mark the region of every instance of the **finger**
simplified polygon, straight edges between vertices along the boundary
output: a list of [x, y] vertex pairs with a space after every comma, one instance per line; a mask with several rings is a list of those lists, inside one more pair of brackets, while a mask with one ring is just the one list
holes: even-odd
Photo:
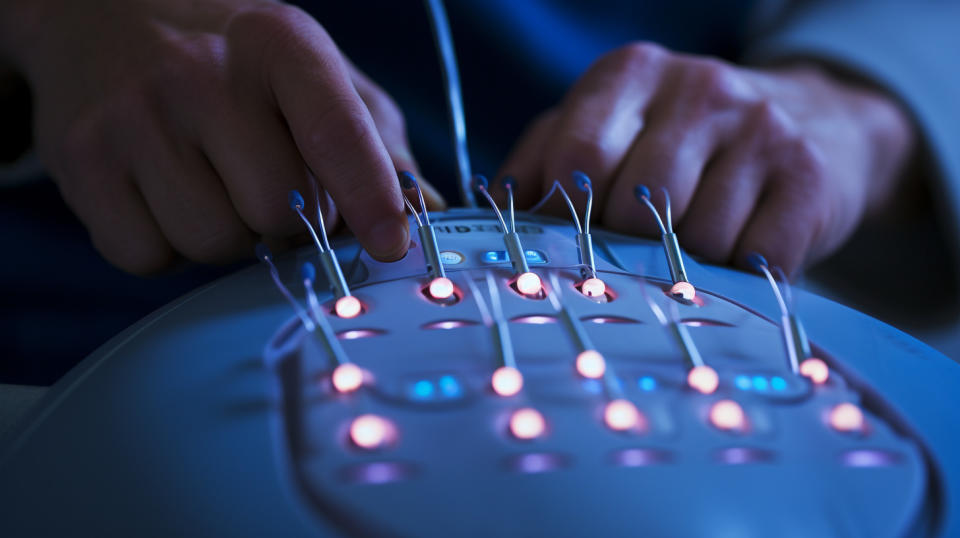
[[107, 261], [124, 271], [140, 275], [149, 275], [170, 267], [177, 259], [174, 250], [165, 237], [132, 179], [119, 175], [103, 174], [84, 182], [82, 196], [74, 196], [71, 189], [61, 190], [67, 203], [85, 225], [95, 247]]
[[571, 173], [578, 170], [585, 172], [593, 181], [597, 203], [603, 207], [609, 185], [643, 127], [647, 106], [657, 89], [661, 60], [667, 53], [656, 46], [642, 44], [628, 46], [609, 54], [593, 65], [577, 83], [565, 99], [554, 132], [547, 144], [544, 162], [544, 181], [548, 184], [557, 178], [567, 186], [572, 186]]
[[717, 133], [707, 119], [681, 119], [672, 114], [673, 104], [652, 119], [648, 127], [641, 133], [609, 191], [603, 218], [604, 225], [618, 231], [654, 235], [658, 233], [655, 219], [644, 210], [642, 218], [638, 218], [638, 203], [633, 194], [636, 185], [645, 185], [651, 190], [652, 200], [662, 216], [665, 212], [665, 198], [660, 191], [665, 188], [669, 194], [672, 218], [675, 225], [681, 222], [704, 170], [716, 147]]
[[[546, 144], [553, 132], [559, 113], [557, 109], [551, 109], [537, 117], [528, 127], [515, 145], [498, 173], [497, 177], [501, 179], [508, 176], [516, 179], [515, 203], [521, 208], [529, 207], [538, 201], [541, 195], [545, 194], [544, 187], [545, 182], [547, 190], [552, 181], [545, 181], [543, 170], [543, 161]], [[494, 192], [499, 202], [506, 202], [506, 193], [497, 188]]]
[[725, 263], [729, 261], [741, 233], [752, 213], [761, 190], [766, 170], [756, 162], [753, 148], [745, 144], [737, 144], [730, 148], [721, 151], [707, 167], [682, 222], [677, 228], [678, 235], [686, 250], [717, 263]]
[[796, 177], [782, 176], [777, 180], [767, 181], [767, 188], [761, 195], [754, 213], [749, 220], [736, 248], [735, 260], [737, 264], [745, 268], [750, 267], [746, 260], [751, 253], [759, 253], [766, 257], [772, 266], [780, 266], [788, 276], [793, 274], [800, 268], [813, 241], [820, 231], [820, 208], [818, 202], [811, 203], [801, 181]]
[[165, 237], [178, 252], [188, 259], [203, 263], [225, 263], [249, 256], [257, 239], [245, 225], [236, 211], [221, 181], [204, 156], [195, 147], [175, 148], [173, 142], [158, 129], [142, 129], [135, 143], [146, 152], [135, 163], [134, 173], [138, 187]]
[[409, 233], [399, 186], [392, 162], [370, 114], [354, 88], [347, 68], [331, 39], [313, 19], [298, 10], [282, 11], [289, 20], [283, 21], [293, 30], [275, 41], [275, 45], [266, 56], [269, 62], [268, 82], [275, 100], [289, 127], [300, 153], [322, 186], [330, 193], [344, 219], [361, 243], [375, 259], [393, 260], [402, 257], [409, 243]]

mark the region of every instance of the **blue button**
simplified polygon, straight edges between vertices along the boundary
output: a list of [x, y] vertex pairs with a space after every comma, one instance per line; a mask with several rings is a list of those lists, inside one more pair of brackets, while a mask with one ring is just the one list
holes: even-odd
[[484, 253], [483, 258], [484, 262], [489, 263], [497, 263], [507, 261], [507, 255], [506, 251], [488, 251]]
[[766, 391], [769, 387], [768, 381], [765, 377], [757, 375], [759, 376], [754, 376], [752, 381], [754, 389], [760, 391]]
[[739, 389], [744, 390], [750, 390], [752, 386], [751, 381], [749, 377], [745, 375], [738, 375], [735, 379], [735, 384]]
[[412, 384], [410, 389], [411, 397], [416, 400], [429, 400], [434, 396], [435, 388], [434, 384], [429, 380], [420, 380]]
[[638, 381], [638, 385], [641, 390], [648, 391], [652, 391], [656, 389], [657, 384], [655, 378], [648, 376], [641, 376]]
[[545, 255], [541, 252], [536, 250], [525, 250], [525, 256], [528, 263], [537, 264], [541, 264], [546, 263]]
[[782, 391], [787, 388], [787, 384], [785, 379], [779, 376], [776, 376], [771, 379], [771, 385], [774, 389], [778, 391]]
[[457, 398], [461, 396], [463, 392], [462, 386], [457, 379], [450, 375], [445, 375], [439, 378], [438, 383], [441, 393], [448, 398]]

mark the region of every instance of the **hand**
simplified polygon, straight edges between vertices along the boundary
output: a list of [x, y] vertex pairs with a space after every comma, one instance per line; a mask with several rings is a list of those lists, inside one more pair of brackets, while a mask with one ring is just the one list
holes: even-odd
[[[287, 192], [296, 188], [312, 201], [311, 173], [334, 201], [337, 209], [364, 247], [375, 257], [388, 260], [403, 256], [410, 239], [395, 168], [417, 171], [406, 140], [403, 116], [392, 100], [347, 61], [317, 21], [296, 8], [264, 0], [170, 0], [78, 2], [67, 0], [17, 0], [0, 9], [17, 11], [0, 17], [17, 25], [1, 28], [0, 49], [20, 69], [34, 92], [36, 147], [66, 200], [86, 226], [97, 248], [110, 262], [132, 273], [149, 273], [164, 268], [180, 256], [200, 262], [222, 262], [250, 256], [256, 240], [278, 243], [305, 231], [287, 204]], [[336, 216], [332, 207], [325, 209], [330, 224]], [[428, 189], [427, 198], [440, 199]]]
[[748, 253], [759, 252], [789, 273], [841, 246], [867, 212], [877, 212], [889, 201], [913, 144], [914, 135], [908, 118], [893, 101], [878, 91], [842, 82], [812, 66], [767, 70], [746, 69], [712, 59], [673, 53], [651, 44], [632, 44], [607, 55], [594, 64], [574, 86], [560, 106], [541, 115], [520, 140], [501, 171], [518, 179], [518, 203], [530, 205], [557, 179], [565, 182], [572, 194], [570, 172], [581, 169], [593, 179], [597, 208], [604, 226], [626, 232], [653, 234], [656, 230], [652, 216], [638, 205], [633, 195], [634, 185], [645, 184], [654, 192], [653, 200], [662, 208], [659, 187], [666, 187], [670, 193], [676, 230], [684, 248], [713, 262], [744, 264]]

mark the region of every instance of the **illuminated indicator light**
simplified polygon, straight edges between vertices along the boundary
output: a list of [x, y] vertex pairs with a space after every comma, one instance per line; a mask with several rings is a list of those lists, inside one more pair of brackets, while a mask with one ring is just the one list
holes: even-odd
[[646, 391], [652, 391], [656, 389], [657, 385], [656, 379], [650, 376], [644, 376], [639, 379], [638, 384], [640, 389]]
[[447, 397], [454, 398], [459, 397], [462, 393], [462, 388], [457, 379], [449, 375], [444, 375], [438, 379], [438, 384], [443, 395]]
[[338, 317], [348, 319], [353, 318], [360, 314], [362, 309], [362, 305], [356, 297], [351, 295], [347, 295], [338, 299], [335, 304], [335, 311]]
[[527, 272], [522, 274], [517, 278], [516, 283], [517, 288], [523, 295], [536, 295], [540, 293], [542, 289], [542, 284], [539, 276], [531, 272]]
[[713, 368], [704, 365], [694, 367], [690, 370], [687, 377], [687, 381], [690, 387], [703, 394], [708, 394], [712, 393], [717, 389], [719, 382], [718, 374]]
[[532, 324], [539, 325], [553, 323], [557, 321], [555, 317], [543, 315], [531, 315], [529, 316], [523, 316], [512, 319], [511, 321], [518, 323]]
[[584, 377], [595, 379], [602, 377], [606, 369], [605, 361], [602, 355], [598, 352], [594, 350], [585, 350], [578, 355], [576, 359], [576, 368], [578, 373]]
[[606, 287], [604, 282], [598, 278], [590, 278], [581, 283], [581, 292], [588, 297], [600, 297], [604, 295], [606, 291]]
[[393, 437], [393, 427], [391, 423], [385, 419], [376, 415], [368, 414], [355, 418], [351, 424], [349, 432], [350, 438], [355, 445], [361, 448], [370, 450], [382, 447], [390, 442]]
[[413, 384], [412, 390], [412, 394], [415, 399], [422, 400], [426, 400], [433, 397], [435, 389], [434, 384], [428, 380], [420, 380]]
[[824, 361], [818, 358], [808, 358], [801, 363], [800, 368], [800, 373], [811, 380], [814, 384], [823, 384], [829, 379], [829, 368]]
[[742, 408], [737, 402], [730, 400], [722, 400], [717, 402], [711, 407], [709, 415], [710, 422], [717, 428], [721, 430], [741, 430], [745, 428], [746, 424], [746, 417]]
[[776, 376], [771, 379], [770, 383], [772, 388], [777, 391], [782, 391], [787, 388], [787, 384], [785, 379], [778, 376]]
[[528, 263], [535, 263], [540, 264], [545, 263], [545, 259], [543, 255], [539, 251], [533, 250], [526, 250], [525, 253], [525, 257]]
[[642, 427], [642, 417], [639, 411], [634, 404], [627, 400], [623, 399], [617, 399], [608, 403], [605, 408], [604, 415], [604, 420], [607, 426], [613, 430], [618, 431], [625, 431]]
[[753, 377], [752, 382], [754, 389], [760, 391], [764, 391], [768, 390], [769, 386], [768, 380], [764, 377], [759, 375]]
[[673, 296], [678, 296], [687, 301], [693, 301], [695, 294], [695, 289], [693, 285], [688, 282], [682, 281], [676, 283], [671, 287], [670, 292]]
[[491, 378], [491, 385], [495, 393], [504, 397], [516, 395], [523, 388], [523, 376], [517, 369], [509, 366], [504, 366], [497, 369], [493, 374]]
[[861, 431], [864, 426], [864, 417], [860, 408], [852, 403], [841, 403], [832, 409], [829, 416], [829, 424], [836, 430], [842, 432], [852, 432]]
[[532, 474], [553, 471], [566, 465], [567, 459], [563, 455], [554, 453], [528, 453], [512, 457], [507, 460], [507, 464], [510, 469], [519, 473]]
[[845, 465], [853, 467], [875, 467], [888, 466], [896, 464], [900, 458], [898, 454], [884, 451], [866, 449], [849, 451], [845, 453], [842, 458]]
[[332, 373], [331, 380], [334, 387], [339, 393], [348, 393], [360, 388], [363, 382], [363, 370], [353, 363], [345, 363], [337, 366]]
[[516, 411], [511, 415], [509, 426], [511, 434], [516, 438], [520, 440], [531, 440], [541, 436], [545, 432], [546, 426], [545, 420], [541, 413], [534, 409], [530, 408], [524, 408]]
[[439, 277], [432, 280], [429, 286], [429, 293], [432, 298], [442, 300], [450, 298], [454, 293], [454, 286], [451, 280], [445, 277]]
[[735, 384], [739, 389], [744, 390], [749, 390], [753, 387], [750, 378], [745, 375], [738, 375], [735, 379]]
[[345, 340], [350, 340], [370, 337], [379, 335], [381, 332], [376, 330], [368, 329], [354, 329], [341, 332], [337, 334], [338, 338]]
[[488, 251], [484, 253], [484, 261], [488, 263], [496, 263], [506, 261], [507, 256], [505, 251]]
[[423, 326], [424, 329], [443, 329], [443, 330], [463, 327], [476, 324], [474, 322], [459, 320], [444, 320], [430, 323]]

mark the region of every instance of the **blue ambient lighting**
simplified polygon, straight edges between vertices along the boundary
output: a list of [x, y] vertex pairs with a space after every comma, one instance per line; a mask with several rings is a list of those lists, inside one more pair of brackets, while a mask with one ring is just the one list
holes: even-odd
[[443, 395], [450, 398], [455, 398], [461, 396], [462, 392], [462, 388], [459, 382], [452, 376], [448, 375], [443, 375], [438, 381], [440, 389]]
[[644, 391], [652, 391], [656, 389], [657, 384], [655, 378], [648, 376], [643, 376], [639, 378], [638, 383], [639, 388]]
[[758, 391], [764, 391], [768, 390], [769, 386], [769, 382], [765, 377], [757, 375], [758, 376], [754, 376], [752, 380], [753, 388]]

